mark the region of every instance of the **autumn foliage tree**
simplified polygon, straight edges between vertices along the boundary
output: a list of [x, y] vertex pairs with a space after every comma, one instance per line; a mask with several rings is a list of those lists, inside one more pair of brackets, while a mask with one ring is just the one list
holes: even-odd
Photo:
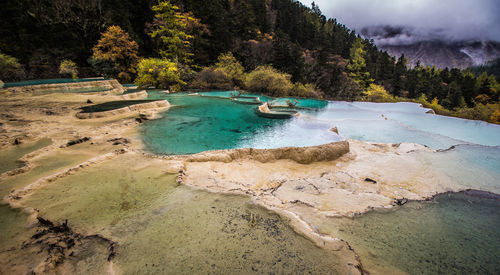
[[94, 47], [91, 63], [95, 66], [101, 68], [100, 71], [104, 76], [118, 77], [120, 80], [128, 82], [136, 72], [135, 67], [138, 61], [138, 44], [130, 38], [129, 34], [123, 30], [118, 26], [110, 26], [101, 36], [101, 38]]

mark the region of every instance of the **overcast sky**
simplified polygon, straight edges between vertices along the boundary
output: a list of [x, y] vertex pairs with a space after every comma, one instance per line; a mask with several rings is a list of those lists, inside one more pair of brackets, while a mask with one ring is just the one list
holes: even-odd
[[[339, 22], [359, 31], [365, 26], [382, 25], [409, 26], [414, 28], [419, 34], [424, 32], [445, 34], [450, 38], [458, 40], [465, 39], [487, 39], [500, 41], [500, 0], [316, 0], [315, 2], [326, 16], [336, 18]], [[310, 8], [312, 0], [299, 0]]]

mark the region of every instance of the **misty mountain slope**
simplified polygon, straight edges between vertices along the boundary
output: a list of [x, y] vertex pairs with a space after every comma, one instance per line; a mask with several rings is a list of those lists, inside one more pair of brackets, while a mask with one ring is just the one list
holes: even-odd
[[465, 68], [473, 66], [481, 65], [500, 57], [500, 43], [493, 41], [456, 41], [446, 38], [446, 34], [438, 31], [425, 33], [414, 29], [404, 27], [382, 26], [373, 26], [375, 27], [363, 28], [361, 32], [363, 36], [374, 40], [375, 44], [383, 50], [387, 51], [390, 55], [398, 57], [404, 54], [407, 58], [410, 65], [414, 66], [419, 60], [422, 65], [431, 66], [435, 66], [440, 68], [449, 67]]
[[440, 68], [449, 67], [465, 68], [486, 63], [499, 57], [500, 55], [500, 43], [492, 41], [484, 42], [457, 42], [447, 43], [440, 41], [422, 41], [407, 45], [379, 45], [380, 48], [386, 51], [391, 55], [397, 57], [403, 54], [408, 58], [409, 63], [413, 66], [420, 60], [422, 65], [432, 66], [433, 65]]

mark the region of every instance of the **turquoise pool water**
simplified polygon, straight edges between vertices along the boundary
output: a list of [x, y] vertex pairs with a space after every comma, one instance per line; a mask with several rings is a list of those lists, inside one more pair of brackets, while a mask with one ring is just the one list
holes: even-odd
[[33, 80], [18, 82], [11, 82], [5, 83], [5, 88], [11, 87], [26, 86], [34, 85], [49, 84], [71, 83], [80, 82], [98, 81], [103, 80], [107, 80], [104, 78], [91, 78], [79, 79], [65, 78], [62, 78], [58, 79], [51, 79]]
[[[328, 105], [328, 101], [323, 100], [311, 99], [300, 99], [291, 97], [283, 98], [274, 98], [267, 96], [259, 94], [245, 93], [241, 93], [242, 96], [254, 97], [258, 97], [262, 102], [267, 102], [271, 105], [278, 106], [288, 106], [288, 102], [296, 104], [295, 107], [302, 108], [310, 108], [317, 109], [324, 108]], [[199, 92], [198, 94], [208, 97], [218, 97], [227, 98], [240, 95], [240, 92], [236, 91], [211, 91], [209, 92]]]
[[[397, 143], [402, 142], [412, 142], [443, 150], [455, 146], [451, 149], [436, 153], [417, 152], [419, 160], [436, 171], [450, 177], [458, 186], [500, 193], [500, 126], [483, 122], [426, 114], [427, 110], [414, 103], [400, 103], [330, 102], [314, 100], [298, 100], [307, 109], [298, 109], [301, 116], [288, 119], [270, 119], [257, 116], [254, 111], [255, 105], [238, 104], [226, 98], [235, 92], [207, 92], [200, 96], [184, 94], [166, 94], [160, 91], [150, 91], [149, 99], [166, 99], [175, 106], [166, 112], [163, 118], [147, 122], [142, 128], [144, 142], [150, 151], [161, 154], [190, 154], [210, 150], [237, 148], [276, 148], [288, 146], [311, 146], [329, 143], [347, 138], [373, 142]], [[337, 125], [340, 136], [329, 130]]]
[[[276, 148], [288, 146], [311, 146], [329, 143], [347, 138], [373, 142], [395, 143], [402, 142], [412, 142], [443, 150], [454, 146], [454, 149], [433, 154], [419, 153], [418, 159], [439, 172], [447, 175], [459, 186], [484, 190], [500, 193], [500, 126], [483, 122], [426, 114], [427, 109], [413, 103], [398, 103], [332, 102], [313, 100], [298, 100], [306, 109], [299, 108], [300, 116], [289, 119], [270, 119], [257, 116], [254, 111], [255, 106], [236, 103], [226, 98], [236, 92], [207, 92], [200, 96], [184, 94], [166, 94], [160, 91], [150, 91], [149, 99], [166, 99], [175, 106], [168, 110], [163, 118], [146, 123], [143, 127], [143, 139], [150, 151], [162, 154], [188, 154], [211, 150], [235, 148]], [[329, 130], [337, 125], [340, 136]], [[270, 99], [276, 101], [282, 101], [287, 99]]]
[[342, 140], [339, 136], [332, 132], [323, 130], [328, 128], [328, 123], [321, 122], [310, 124], [306, 120], [294, 118], [287, 120], [277, 120], [258, 117], [254, 110], [255, 106], [242, 104], [217, 96], [198, 96], [183, 94], [165, 94], [160, 91], [150, 92], [149, 99], [157, 99], [164, 98], [174, 105], [163, 118], [147, 122], [142, 129], [145, 143], [151, 151], [164, 154], [190, 154], [210, 150], [236, 148], [276, 148], [285, 146], [310, 145], [318, 145], [335, 141]]
[[429, 114], [424, 113], [429, 109], [420, 108], [418, 103], [378, 103], [356, 102], [330, 102], [327, 107], [318, 112], [310, 113], [303, 111], [304, 115], [313, 120], [327, 121], [339, 127], [339, 133], [345, 137], [364, 141], [393, 143], [402, 142], [412, 142], [426, 145], [435, 149], [445, 149], [457, 144], [476, 144], [490, 146], [500, 146], [500, 126], [479, 121], [475, 121]]
[[[238, 94], [234, 91], [201, 92], [201, 96], [185, 94], [166, 94], [161, 91], [149, 91], [149, 99], [166, 99], [176, 106], [170, 109], [164, 118], [146, 123], [143, 129], [145, 143], [151, 151], [164, 154], [187, 154], [210, 150], [250, 147], [257, 148], [274, 148], [288, 146], [312, 146], [337, 141], [343, 138], [357, 139], [362, 141], [391, 143], [410, 142], [422, 144], [435, 149], [446, 149], [457, 144], [473, 144], [487, 146], [500, 146], [500, 125], [436, 115], [426, 114], [427, 110], [414, 103], [331, 102], [311, 99], [293, 99], [289, 98], [275, 99], [260, 95], [244, 94], [248, 96], [257, 96], [264, 102], [271, 102], [276, 105], [285, 105], [287, 100], [295, 101], [301, 116], [287, 120], [273, 120], [259, 117], [254, 114], [255, 106], [235, 103], [226, 98]], [[340, 136], [333, 134], [328, 130], [335, 126], [339, 128]]]

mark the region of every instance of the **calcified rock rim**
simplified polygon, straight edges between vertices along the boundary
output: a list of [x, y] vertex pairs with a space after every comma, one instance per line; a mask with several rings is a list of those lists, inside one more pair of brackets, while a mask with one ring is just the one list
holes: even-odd
[[127, 90], [116, 80], [112, 79], [110, 80], [101, 80], [78, 82], [63, 83], [43, 84], [15, 87], [3, 88], [7, 91], [13, 93], [31, 93], [37, 90], [60, 90], [62, 87], [70, 89], [81, 88], [108, 88], [108, 91], [97, 92], [97, 94], [105, 95], [121, 94]]
[[207, 151], [192, 155], [188, 155], [184, 156], [186, 162], [207, 162], [212, 161], [228, 163], [237, 160], [243, 160], [241, 159], [260, 161], [258, 162], [265, 163], [280, 160], [292, 160], [301, 164], [310, 164], [315, 162], [335, 160], [349, 152], [349, 141], [341, 141], [322, 145], [305, 147], [284, 147], [273, 149], [258, 149], [248, 148], [224, 150]]

